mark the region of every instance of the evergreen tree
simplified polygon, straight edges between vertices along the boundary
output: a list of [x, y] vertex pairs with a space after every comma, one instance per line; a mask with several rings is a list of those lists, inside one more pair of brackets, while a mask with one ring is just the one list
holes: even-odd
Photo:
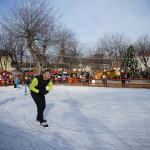
[[135, 51], [134, 47], [131, 45], [127, 50], [127, 52], [123, 55], [123, 59], [121, 65], [121, 69], [123, 69], [126, 73], [128, 69], [129, 69], [129, 70], [132, 76], [133, 75], [138, 75], [139, 74], [139, 70], [137, 58], [136, 59], [137, 53]]

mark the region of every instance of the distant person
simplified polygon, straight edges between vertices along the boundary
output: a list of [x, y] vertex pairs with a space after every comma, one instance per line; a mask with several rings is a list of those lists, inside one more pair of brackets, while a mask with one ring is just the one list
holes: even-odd
[[[32, 97], [37, 107], [37, 115], [36, 119], [37, 123], [38, 123], [43, 127], [41, 128], [48, 129], [48, 127], [47, 120], [44, 119], [43, 114], [46, 106], [45, 95], [51, 91], [53, 87], [51, 79], [51, 72], [48, 68], [42, 75], [36, 76], [34, 78], [30, 86], [31, 94]], [[49, 86], [49, 87], [46, 91], [46, 87]]]
[[17, 82], [16, 87], [19, 88], [20, 88], [20, 82], [21, 84], [20, 79], [17, 75]]
[[102, 78], [106, 80], [103, 80], [103, 81], [104, 84], [102, 85], [107, 86], [107, 79], [106, 81], [107, 77], [107, 74], [103, 72]]
[[4, 72], [3, 78], [5, 82], [5, 88], [7, 85], [7, 77], [5, 73]]
[[[125, 73], [123, 69], [121, 69], [121, 79], [125, 79]], [[122, 82], [122, 87], [126, 86], [125, 85], [125, 80], [121, 80]]]
[[25, 95], [27, 95], [27, 86], [30, 90], [30, 85], [31, 81], [28, 76], [26, 76], [23, 81], [24, 81], [25, 91]]
[[[131, 77], [129, 69], [127, 70], [127, 79], [130, 79]], [[130, 80], [127, 80], [127, 84], [129, 84], [131, 83]], [[127, 85], [128, 86], [128, 85]], [[129, 86], [130, 86], [130, 85]]]
[[65, 81], [66, 77], [63, 73], [62, 75], [62, 84], [65, 84]]
[[18, 80], [17, 82], [17, 77], [15, 75], [13, 79], [14, 86], [14, 90], [17, 90], [17, 85], [16, 87]]
[[[86, 74], [86, 80], [87, 78], [86, 83], [90, 83], [89, 82], [89, 79], [90, 75], [88, 71]], [[90, 84], [88, 84], [88, 85], [89, 85]]]

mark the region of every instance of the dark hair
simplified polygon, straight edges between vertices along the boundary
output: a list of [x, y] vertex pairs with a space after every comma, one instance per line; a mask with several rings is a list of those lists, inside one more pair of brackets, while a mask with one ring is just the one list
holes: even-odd
[[43, 72], [45, 73], [49, 72], [47, 73], [51, 74], [51, 70], [49, 69], [47, 69]]

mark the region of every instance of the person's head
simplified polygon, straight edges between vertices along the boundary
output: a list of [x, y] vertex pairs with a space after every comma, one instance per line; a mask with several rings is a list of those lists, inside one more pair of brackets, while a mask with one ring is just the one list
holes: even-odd
[[51, 71], [52, 70], [48, 69], [44, 71], [44, 75], [43, 73], [45, 79], [48, 80], [51, 78]]

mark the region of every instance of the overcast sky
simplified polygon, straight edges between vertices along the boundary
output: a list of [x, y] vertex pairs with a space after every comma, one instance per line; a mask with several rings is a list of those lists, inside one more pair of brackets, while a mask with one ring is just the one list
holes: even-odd
[[[52, 5], [56, 8], [60, 7], [59, 8], [59, 13], [63, 14], [61, 21], [67, 25], [69, 27], [75, 30], [80, 41], [84, 43], [91, 43], [96, 42], [98, 38], [103, 37], [104, 33], [120, 33], [124, 34], [132, 39], [133, 43], [137, 38], [138, 37], [143, 35], [146, 34], [150, 35], [150, 0], [50, 0]], [[15, 0], [0, 0], [0, 13], [4, 12], [5, 11], [10, 8]]]

